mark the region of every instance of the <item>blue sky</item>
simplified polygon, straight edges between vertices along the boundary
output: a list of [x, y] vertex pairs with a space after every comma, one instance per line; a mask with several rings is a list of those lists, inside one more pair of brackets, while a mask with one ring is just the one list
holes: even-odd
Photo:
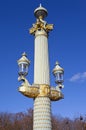
[[54, 24], [54, 29], [49, 35], [49, 52], [50, 66], [50, 70], [51, 86], [55, 86], [54, 80], [55, 82], [55, 80], [52, 74], [52, 71], [54, 67], [56, 60], [58, 60], [65, 71], [64, 79], [64, 83], [65, 87], [62, 91], [64, 95], [64, 99], [57, 102], [53, 102], [52, 105], [52, 110], [54, 114], [71, 117], [79, 116], [80, 114], [85, 115], [86, 115], [86, 1], [84, 0], [28, 0], [16, 1], [7, 0], [9, 1], [3, 0], [4, 1], [1, 0], [0, 3], [0, 61], [0, 112], [18, 112], [22, 111], [23, 112], [27, 110], [28, 108], [32, 108], [33, 106], [33, 99], [26, 98], [17, 91], [19, 85], [21, 84], [17, 81], [18, 73], [18, 68], [17, 61], [20, 57], [22, 52], [26, 52], [31, 62], [30, 68], [29, 69], [29, 73], [27, 77], [30, 83], [32, 84], [33, 82], [33, 77], [34, 71], [33, 73], [34, 57], [34, 37], [29, 34], [28, 30], [36, 20], [33, 13], [35, 8], [39, 6], [40, 2], [48, 11], [48, 16], [45, 20], [49, 23]]

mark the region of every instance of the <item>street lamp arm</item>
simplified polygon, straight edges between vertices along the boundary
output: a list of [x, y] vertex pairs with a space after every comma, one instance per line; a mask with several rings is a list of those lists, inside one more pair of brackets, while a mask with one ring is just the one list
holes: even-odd
[[63, 88], [60, 84], [60, 87], [59, 85], [55, 87], [57, 88], [53, 87], [49, 87], [48, 85], [40, 85], [38, 86], [34, 85], [30, 85], [27, 79], [23, 76], [19, 76], [18, 79], [18, 81], [23, 81], [23, 83], [21, 85], [18, 89], [18, 91], [24, 95], [25, 96], [31, 98], [33, 98], [45, 96], [45, 97], [48, 96], [49, 96], [51, 101], [57, 101], [64, 98], [63, 93], [62, 95], [61, 90]]
[[63, 84], [59, 84], [56, 86], [56, 90], [60, 92], [61, 92], [61, 91], [64, 87], [64, 85]]
[[55, 87], [51, 87], [50, 92], [50, 97], [51, 101], [57, 101], [64, 98], [64, 96], [61, 91], [59, 87], [58, 88], [57, 90], [57, 85], [55, 89]]
[[24, 95], [25, 96], [31, 98], [36, 98], [38, 96], [39, 92], [39, 87], [35, 86], [29, 84], [28, 80], [23, 76], [19, 76], [18, 79], [18, 81], [23, 81], [23, 82], [19, 88], [18, 87], [18, 91]]
[[27, 79], [23, 76], [19, 76], [18, 79], [18, 81], [23, 81], [22, 85], [27, 86], [25, 87], [31, 86]]

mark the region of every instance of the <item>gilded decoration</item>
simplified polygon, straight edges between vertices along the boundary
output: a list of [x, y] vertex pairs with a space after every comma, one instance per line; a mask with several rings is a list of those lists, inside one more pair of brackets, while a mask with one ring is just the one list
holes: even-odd
[[45, 84], [41, 84], [43, 85], [40, 85], [39, 93], [38, 97], [43, 96], [49, 96], [50, 94], [50, 86]]
[[55, 101], [59, 100], [63, 98], [63, 94], [59, 91], [55, 90], [57, 89], [52, 89], [49, 85], [45, 84], [41, 84], [37, 85], [33, 84], [35, 85], [30, 85], [28, 81], [25, 77], [21, 76], [17, 79], [20, 81], [24, 81], [23, 82], [19, 88], [18, 89], [19, 93], [20, 92], [25, 96], [29, 97], [29, 98], [44, 97], [49, 97], [51, 101]]
[[53, 28], [53, 24], [47, 24], [47, 22], [43, 20], [42, 16], [40, 16], [37, 20], [35, 24], [34, 23], [32, 29], [31, 27], [29, 31], [31, 35], [32, 33], [34, 35], [37, 30], [42, 30], [42, 29], [46, 31], [48, 34], [50, 30], [51, 31]]
[[51, 101], [57, 101], [64, 98], [63, 94], [59, 91], [55, 90], [57, 89], [53, 90], [51, 89], [50, 97]]

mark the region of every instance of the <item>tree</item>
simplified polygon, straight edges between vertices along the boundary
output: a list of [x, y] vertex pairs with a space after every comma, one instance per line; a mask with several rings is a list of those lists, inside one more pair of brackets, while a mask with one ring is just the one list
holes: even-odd
[[[23, 112], [15, 113], [17, 114], [9, 113], [0, 113], [0, 130], [32, 130], [33, 128], [33, 111], [32, 109], [28, 109], [30, 110], [26, 110], [28, 111], [24, 113]], [[73, 119], [74, 120], [72, 120], [68, 118], [63, 118], [59, 116], [53, 115], [52, 113], [52, 130], [83, 130], [81, 129], [86, 130], [86, 118], [85, 118], [86, 116], [83, 116], [83, 118], [78, 117]]]

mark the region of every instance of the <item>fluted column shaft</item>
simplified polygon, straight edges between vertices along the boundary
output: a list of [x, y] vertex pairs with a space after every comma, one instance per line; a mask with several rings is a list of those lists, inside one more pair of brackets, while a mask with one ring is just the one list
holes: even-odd
[[[41, 84], [50, 85], [49, 69], [49, 64], [48, 49], [48, 40], [46, 31], [42, 30], [37, 30], [35, 34], [35, 53], [34, 74], [34, 84], [39, 84], [39, 85]], [[34, 99], [34, 107], [33, 118], [34, 116], [33, 123], [33, 130], [50, 130], [52, 129], [51, 122], [51, 102], [49, 98], [50, 97], [44, 96], [40, 96]]]
[[36, 31], [35, 36], [35, 53], [34, 58], [35, 56], [34, 67], [34, 84], [46, 84], [50, 85], [49, 70], [49, 66], [48, 51], [48, 44], [47, 33], [43, 30], [39, 31]]

